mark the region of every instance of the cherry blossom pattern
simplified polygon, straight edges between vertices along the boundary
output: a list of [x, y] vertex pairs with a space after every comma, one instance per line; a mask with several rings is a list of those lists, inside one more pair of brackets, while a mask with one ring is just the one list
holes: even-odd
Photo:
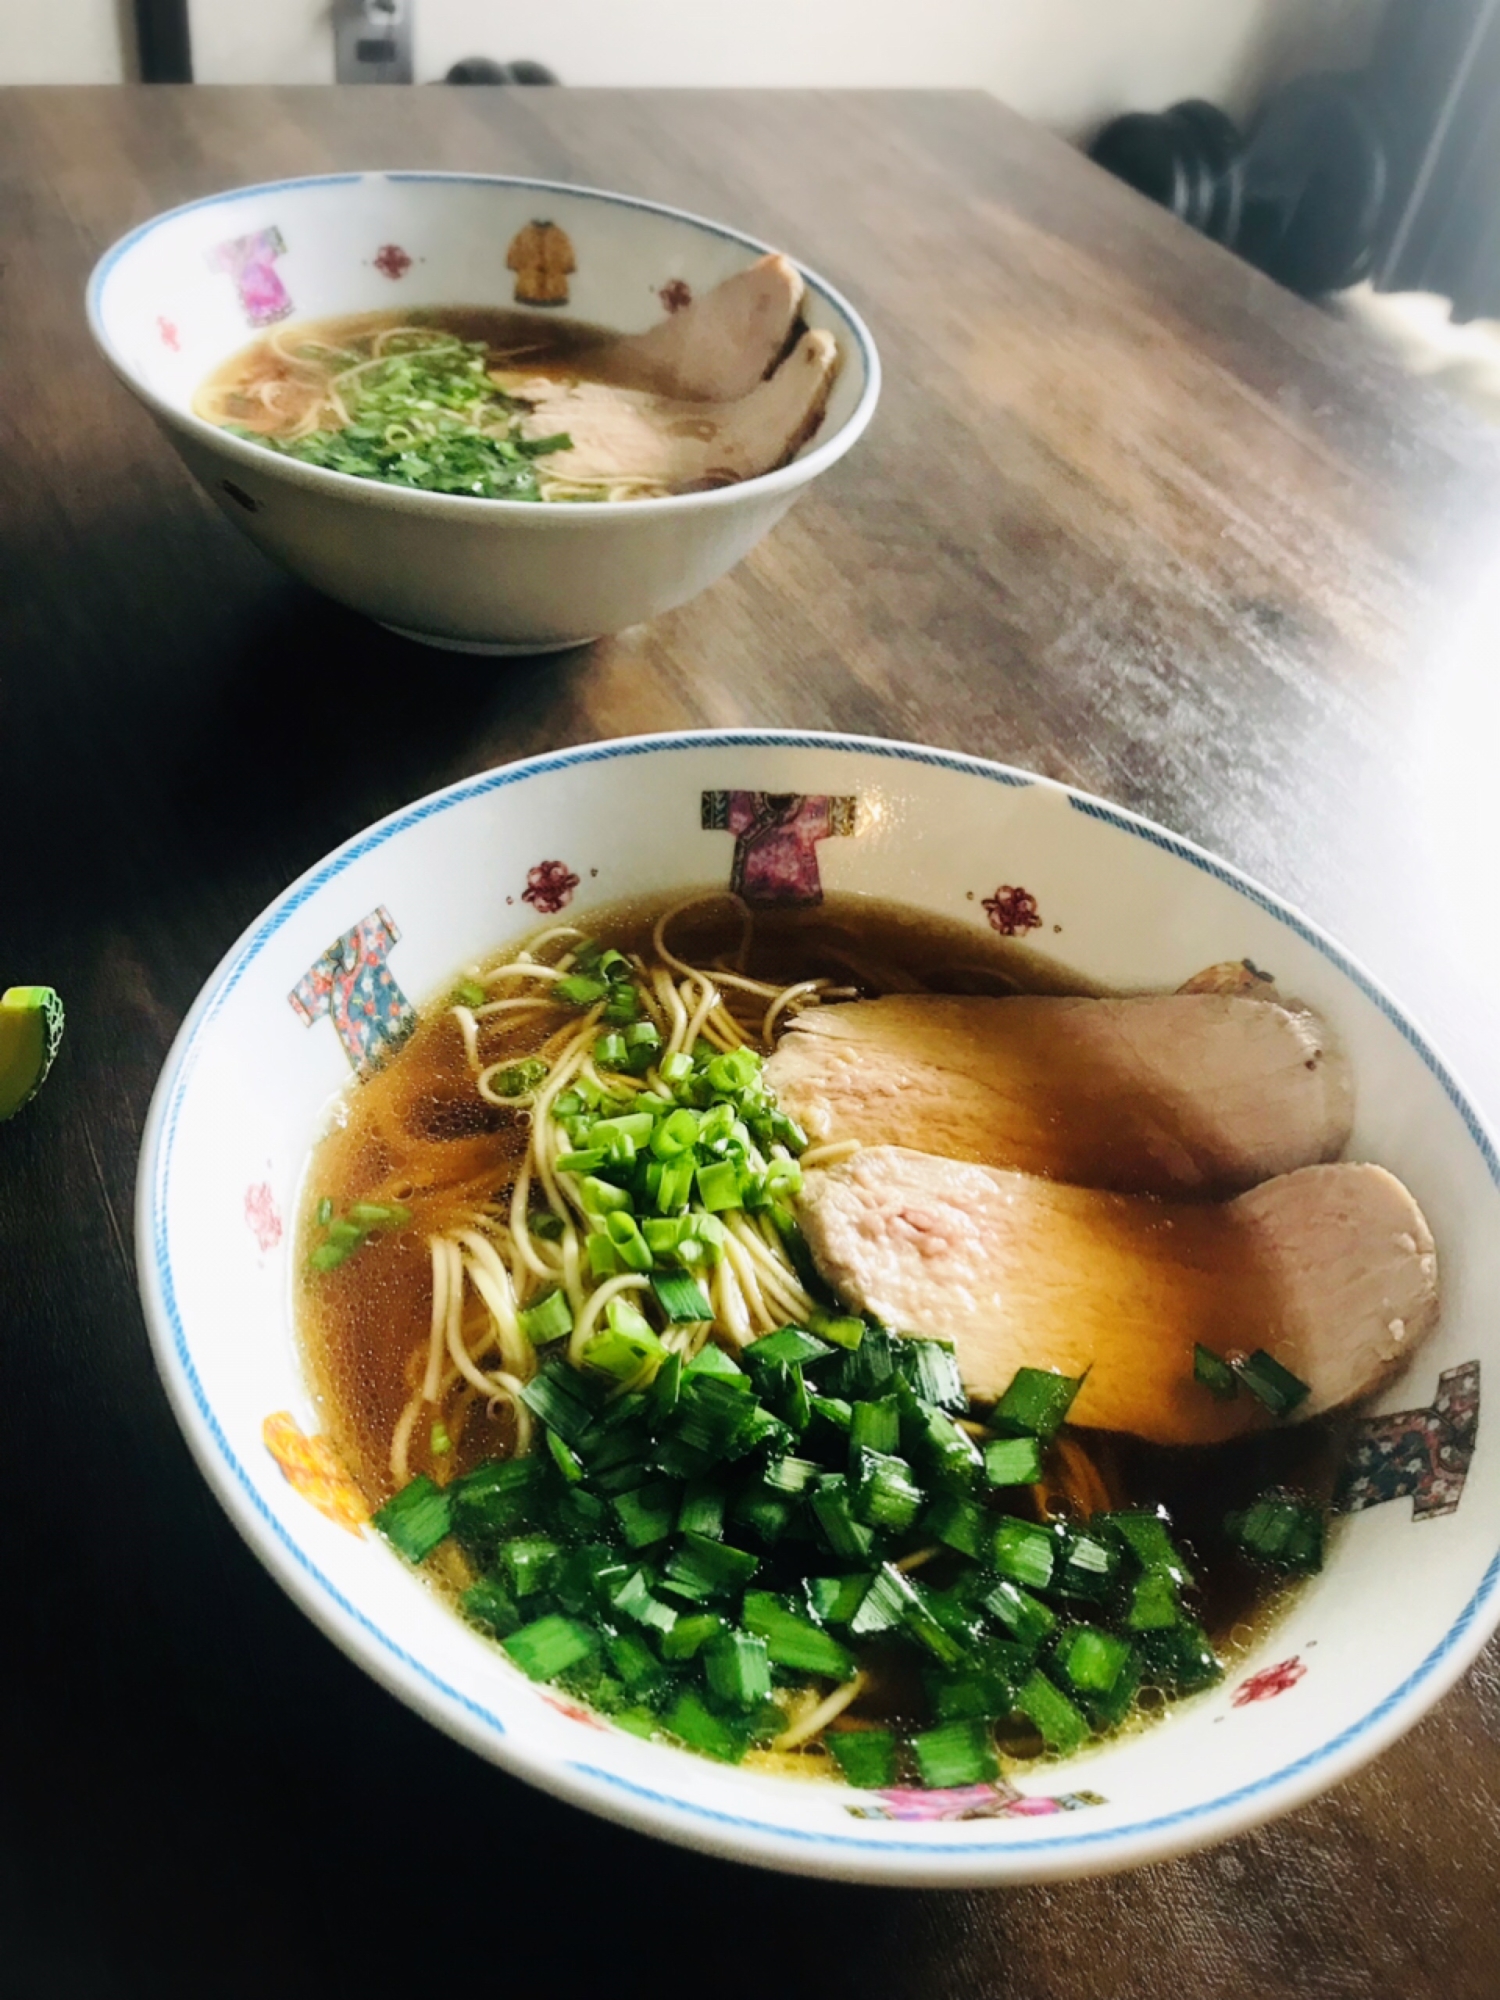
[[553, 1711], [598, 1731], [608, 1730], [608, 1726], [596, 1714], [574, 1702], [543, 1692], [542, 1699]]
[[1035, 897], [1024, 888], [1002, 885], [989, 897], [983, 899], [982, 906], [993, 929], [1002, 936], [1012, 937], [1042, 926], [1042, 920]]
[[548, 860], [538, 864], [528, 871], [526, 888], [522, 892], [522, 900], [531, 905], [540, 915], [554, 915], [566, 907], [579, 884], [579, 877], [561, 860]]
[[394, 244], [385, 244], [378, 250], [372, 261], [375, 268], [392, 281], [400, 280], [412, 266], [413, 259], [401, 246]]
[[1261, 1670], [1247, 1679], [1236, 1691], [1232, 1698], [1232, 1706], [1238, 1708], [1270, 1699], [1287, 1691], [1299, 1683], [1307, 1673], [1307, 1666], [1295, 1655], [1287, 1659]]
[[176, 324], [164, 315], [158, 315], [156, 323], [160, 340], [164, 346], [174, 353], [181, 352], [180, 334]]
[[283, 1225], [270, 1184], [262, 1182], [247, 1188], [244, 1199], [244, 1212], [246, 1221], [263, 1253], [269, 1252], [280, 1243], [283, 1233]]
[[673, 315], [691, 305], [693, 297], [691, 289], [687, 282], [680, 277], [674, 277], [661, 286], [658, 291], [658, 296], [665, 311]]

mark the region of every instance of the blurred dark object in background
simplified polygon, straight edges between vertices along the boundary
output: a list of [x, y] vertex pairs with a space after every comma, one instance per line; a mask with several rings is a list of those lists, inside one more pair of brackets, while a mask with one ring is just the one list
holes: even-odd
[[1097, 163], [1294, 291], [1311, 297], [1338, 291], [1370, 277], [1379, 290], [1432, 292], [1452, 301], [1454, 320], [1500, 314], [1500, 0], [1393, 0], [1370, 63], [1362, 73], [1305, 75], [1274, 91], [1243, 139], [1221, 109], [1194, 99], [1157, 114], [1129, 113], [1104, 126], [1088, 150]]
[[477, 57], [462, 60], [452, 65], [443, 80], [449, 84], [470, 84], [557, 85], [560, 79], [543, 64], [527, 60], [499, 63], [487, 58]]
[[133, 13], [135, 67], [140, 80], [147, 83], [191, 83], [193, 79], [188, 11], [188, 0], [134, 0]]
[[1128, 114], [1103, 127], [1088, 151], [1096, 162], [1291, 289], [1310, 296], [1343, 289], [1369, 274], [1389, 177], [1379, 121], [1367, 106], [1356, 78], [1326, 75], [1300, 78], [1275, 93], [1246, 137], [1219, 108], [1199, 100], [1185, 101], [1160, 114]]

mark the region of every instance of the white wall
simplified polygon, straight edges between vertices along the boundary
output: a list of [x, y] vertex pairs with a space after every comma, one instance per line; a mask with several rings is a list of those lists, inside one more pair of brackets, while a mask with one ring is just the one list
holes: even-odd
[[122, 25], [117, 0], [0, 0], [0, 84], [104, 83], [120, 81], [123, 72]]
[[[1315, 63], [1357, 61], [1385, 0], [919, 0], [547, 0], [527, 8], [511, 0], [415, 0], [417, 75], [435, 79], [463, 55], [543, 60], [568, 83], [587, 85], [979, 86], [991, 90], [1021, 111], [1073, 134], [1124, 108], [1157, 108], [1183, 95], [1206, 95], [1244, 112], [1273, 78]], [[195, 73], [204, 82], [321, 82], [333, 80], [327, 0], [190, 0]], [[119, 0], [0, 0], [0, 82], [109, 80], [120, 73]]]

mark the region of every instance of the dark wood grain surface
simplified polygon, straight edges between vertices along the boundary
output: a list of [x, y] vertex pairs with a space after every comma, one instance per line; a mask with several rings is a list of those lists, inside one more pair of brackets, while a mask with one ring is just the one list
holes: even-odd
[[[658, 1847], [533, 1794], [427, 1729], [321, 1639], [256, 1565], [195, 1473], [156, 1381], [136, 1296], [130, 1227], [136, 1149], [153, 1081], [178, 1022], [223, 950], [288, 879], [353, 830], [413, 795], [489, 764], [572, 741], [661, 727], [769, 723], [916, 737], [1028, 764], [1153, 815], [1247, 867], [1329, 927], [1412, 1007], [1497, 1116], [1496, 921], [1500, 450], [1315, 310], [1282, 294], [982, 95], [120, 89], [0, 93], [0, 982], [52, 981], [70, 1009], [66, 1050], [41, 1099], [0, 1134], [0, 1755], [0, 1994], [304, 1999], [396, 1991], [882, 1995], [894, 2000], [1345, 2000], [1491, 2000], [1500, 1989], [1500, 1652], [1378, 1763], [1289, 1819], [1213, 1852], [1110, 1880], [992, 1894], [878, 1892], [777, 1878]], [[165, 206], [243, 181], [351, 166], [439, 166], [570, 178], [686, 205], [775, 241], [827, 273], [866, 313], [884, 355], [887, 394], [869, 436], [734, 575], [663, 621], [563, 658], [498, 666], [424, 653], [311, 596], [236, 536], [91, 349], [80, 302], [88, 267], [114, 236]]]

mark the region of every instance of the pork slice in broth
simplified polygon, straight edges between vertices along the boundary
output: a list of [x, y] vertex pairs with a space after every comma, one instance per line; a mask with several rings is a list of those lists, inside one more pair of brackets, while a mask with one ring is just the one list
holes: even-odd
[[1316, 1015], [1267, 1000], [1205, 992], [1114, 999], [899, 995], [807, 1010], [795, 1020], [766, 1067], [779, 1103], [816, 1139], [853, 1138], [870, 1145], [900, 1142], [931, 1153], [1126, 1192], [1233, 1192], [1303, 1165], [1334, 1159], [1346, 1144], [1352, 1121], [1352, 1087], [1346, 1062], [1329, 1048]]
[[1312, 1388], [1297, 1418], [1342, 1405], [1378, 1389], [1430, 1332], [1439, 1313], [1436, 1255], [1427, 1223], [1406, 1188], [1383, 1168], [1362, 1164], [1313, 1165], [1274, 1179], [1226, 1204], [1176, 1203], [1073, 1186], [882, 1145], [807, 1175], [799, 1214], [816, 1266], [850, 1306], [904, 1332], [952, 1340], [966, 1387], [980, 1403], [1001, 1396], [1022, 1365], [1085, 1377], [1069, 1421], [1173, 1445], [1217, 1442], [1263, 1425], [1267, 1413], [1248, 1393], [1221, 1403], [1193, 1378], [1194, 1342], [1219, 1352], [1264, 1348]]
[[521, 425], [526, 436], [538, 438], [567, 433], [572, 445], [543, 460], [548, 477], [587, 484], [639, 482], [673, 491], [736, 482], [770, 470], [787, 461], [820, 424], [837, 371], [838, 351], [829, 333], [807, 332], [771, 377], [734, 402], [683, 401], [599, 381], [503, 377], [504, 387], [531, 406]]
[[773, 370], [790, 345], [806, 289], [799, 273], [786, 257], [772, 253], [717, 286], [643, 334], [623, 337], [611, 346], [612, 365], [630, 370], [631, 378], [649, 380], [662, 394], [687, 401], [731, 402], [746, 395]]

